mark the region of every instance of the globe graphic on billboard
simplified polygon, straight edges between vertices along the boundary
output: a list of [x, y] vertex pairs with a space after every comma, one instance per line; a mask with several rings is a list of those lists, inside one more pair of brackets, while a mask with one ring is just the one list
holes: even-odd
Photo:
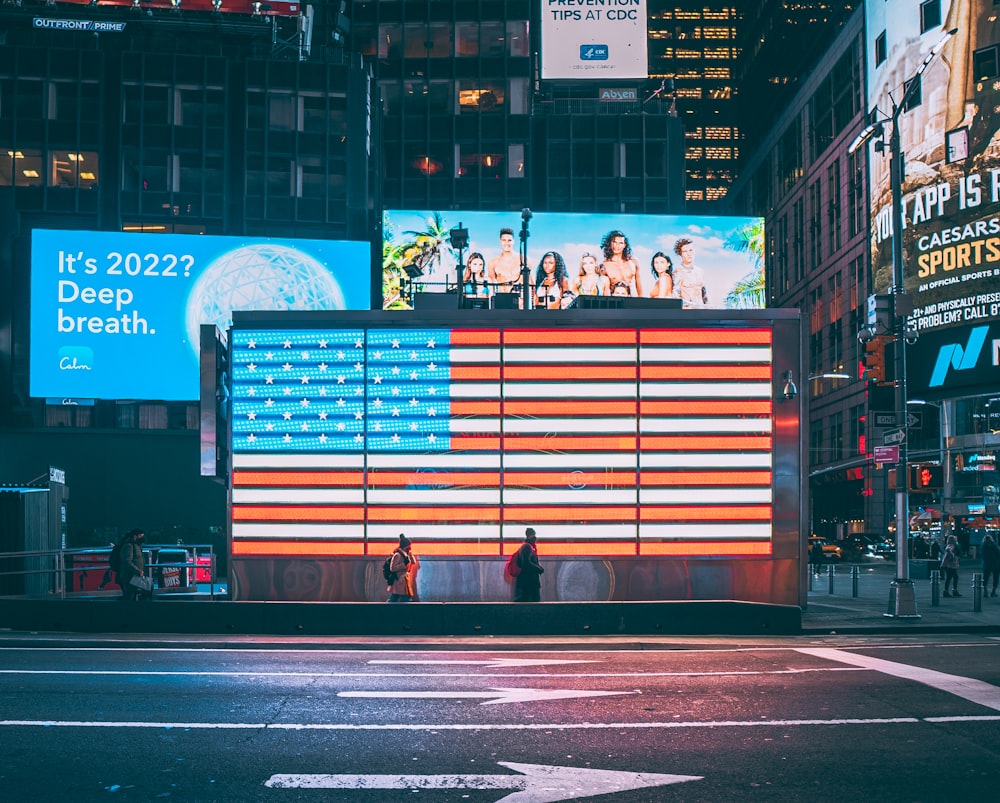
[[289, 246], [264, 242], [241, 247], [225, 253], [211, 262], [193, 286], [187, 302], [185, 327], [189, 344], [197, 352], [200, 343], [200, 324], [214, 324], [224, 332], [232, 323], [232, 311], [269, 310], [337, 310], [347, 308], [341, 286], [328, 269], [311, 255]]

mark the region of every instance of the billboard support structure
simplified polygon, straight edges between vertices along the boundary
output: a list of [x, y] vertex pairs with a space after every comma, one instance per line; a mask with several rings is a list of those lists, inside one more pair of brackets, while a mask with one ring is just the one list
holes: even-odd
[[[877, 120], [866, 127], [850, 145], [848, 150], [851, 154], [877, 136], [884, 136], [884, 122], [892, 127], [889, 135], [891, 200], [892, 208], [892, 335], [896, 342], [894, 362], [896, 380], [894, 402], [896, 418], [902, 428], [896, 476], [906, 478], [908, 470], [908, 454], [906, 432], [907, 395], [905, 342], [913, 336], [908, 327], [908, 318], [912, 307], [904, 295], [903, 242], [904, 213], [902, 206], [903, 158], [901, 147], [899, 119], [920, 88], [920, 76], [957, 30], [953, 28], [947, 32], [929, 52], [910, 79], [904, 83], [904, 92], [898, 102], [890, 96], [893, 111], [882, 120]], [[896, 534], [896, 575], [891, 584], [887, 617], [909, 619], [921, 618], [916, 609], [914, 585], [909, 575], [909, 507], [907, 481], [896, 482], [895, 506]]]

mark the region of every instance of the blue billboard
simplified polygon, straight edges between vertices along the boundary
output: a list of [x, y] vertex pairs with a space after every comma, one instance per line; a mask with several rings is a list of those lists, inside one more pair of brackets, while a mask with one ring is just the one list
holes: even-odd
[[32, 236], [31, 275], [30, 386], [31, 396], [116, 399], [195, 400], [199, 397], [199, 326], [205, 322], [228, 330], [233, 310], [362, 310], [370, 308], [370, 244], [366, 242], [83, 231], [35, 230]]

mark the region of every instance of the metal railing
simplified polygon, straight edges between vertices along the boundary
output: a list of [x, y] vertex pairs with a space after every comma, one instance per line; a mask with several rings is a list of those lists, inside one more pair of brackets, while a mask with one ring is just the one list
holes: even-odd
[[[104, 593], [105, 588], [116, 589], [116, 571], [108, 564], [111, 551], [109, 547], [9, 552], [0, 553], [0, 596], [15, 597], [56, 597], [63, 599]], [[180, 592], [199, 593], [199, 586], [208, 585], [207, 596], [215, 600], [217, 583], [217, 561], [213, 546], [209, 544], [149, 544], [143, 546], [144, 560], [144, 575], [153, 581], [153, 595], [166, 595]]]

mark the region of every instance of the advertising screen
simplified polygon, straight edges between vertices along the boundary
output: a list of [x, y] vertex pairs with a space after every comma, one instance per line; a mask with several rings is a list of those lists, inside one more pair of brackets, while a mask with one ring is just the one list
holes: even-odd
[[[298, 16], [302, 11], [302, 3], [297, 0], [267, 0], [263, 3], [256, 0], [221, 0], [217, 7], [213, 0], [182, 0], [176, 5], [169, 0], [142, 0], [142, 9], [168, 9], [173, 11], [214, 13], [219, 14], [237, 14], [263, 16]], [[101, 6], [117, 6], [133, 8], [133, 0], [100, 0]], [[61, 4], [91, 6], [95, 4], [92, 0], [57, 0], [57, 6]]]
[[[920, 334], [952, 327], [976, 327], [1000, 320], [1000, 153], [995, 142], [997, 106], [1000, 98], [995, 20], [996, 8], [994, 0], [942, 0], [941, 4], [916, 3], [909, 0], [866, 3], [869, 76], [869, 107], [880, 120], [891, 114], [893, 97], [898, 101], [928, 55], [950, 30], [956, 30], [920, 75], [919, 105], [912, 105], [897, 116], [905, 175], [903, 181], [903, 287], [914, 299], [913, 319]], [[892, 214], [888, 148], [875, 149], [871, 147], [872, 261], [876, 292], [884, 292], [892, 282]], [[888, 145], [891, 124], [886, 123], [884, 145]], [[937, 350], [925, 353], [930, 364], [936, 359]], [[927, 352], [918, 340], [916, 354]]]
[[774, 465], [773, 332], [760, 324], [683, 327], [608, 326], [376, 327], [353, 322], [339, 328], [237, 327], [232, 330], [232, 552], [233, 556], [386, 555], [401, 530], [419, 542], [424, 555], [500, 555], [519, 544], [526, 525], [545, 526], [547, 555], [770, 556], [772, 542]]
[[[551, 301], [551, 308], [564, 307], [581, 295], [620, 295], [649, 298], [680, 298], [688, 308], [744, 309], [765, 307], [766, 297], [764, 279], [764, 227], [762, 218], [705, 216], [624, 215], [465, 211], [432, 212], [389, 210], [383, 216], [383, 308], [406, 308], [408, 291], [436, 292], [454, 291], [460, 282], [465, 295], [486, 295], [519, 290], [522, 245], [526, 244], [531, 292]], [[467, 242], [455, 241], [452, 230], [466, 230]], [[546, 273], [545, 257], [550, 253], [550, 275]]]
[[648, 77], [646, 0], [590, 0], [570, 3], [565, 0], [541, 0], [541, 79], [644, 79]]
[[233, 310], [357, 310], [370, 308], [370, 246], [367, 242], [302, 240], [35, 229], [32, 235], [31, 277], [30, 388], [32, 396], [119, 399], [192, 400], [199, 399], [199, 326], [205, 322], [227, 330]]

